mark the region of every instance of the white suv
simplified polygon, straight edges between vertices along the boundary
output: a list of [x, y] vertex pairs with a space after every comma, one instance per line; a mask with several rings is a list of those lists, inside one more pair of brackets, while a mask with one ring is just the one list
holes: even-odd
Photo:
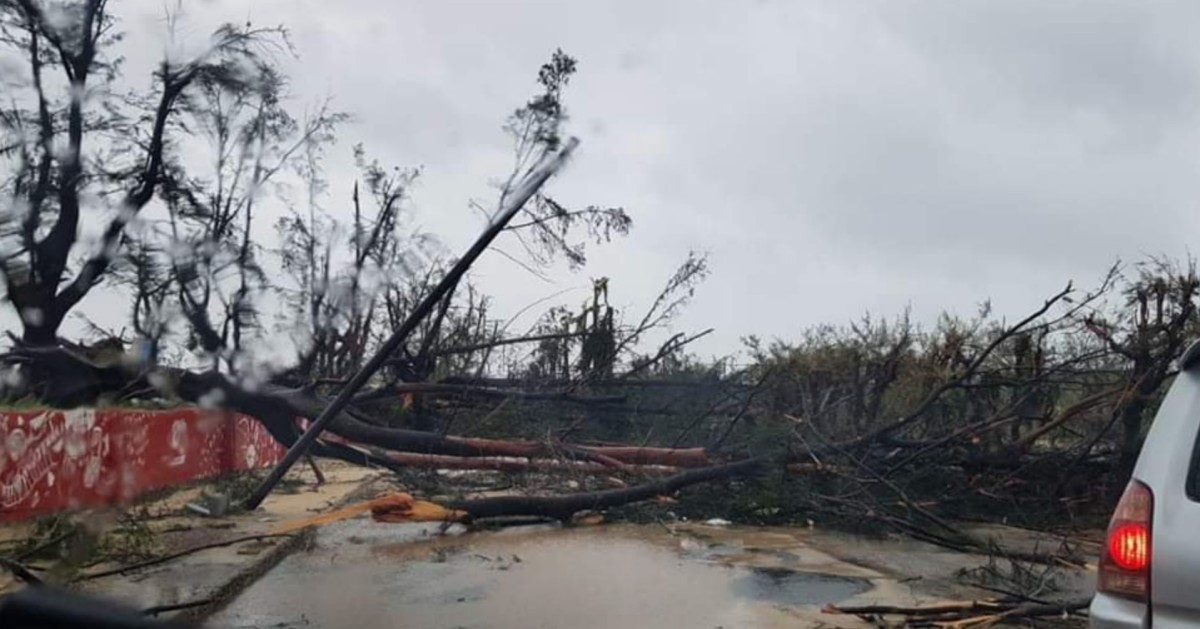
[[1090, 608], [1090, 625], [1098, 629], [1167, 629], [1200, 627], [1200, 341], [1189, 347], [1180, 360], [1181, 370], [1166, 396], [1145, 441], [1130, 482], [1113, 515], [1099, 565], [1097, 592]]

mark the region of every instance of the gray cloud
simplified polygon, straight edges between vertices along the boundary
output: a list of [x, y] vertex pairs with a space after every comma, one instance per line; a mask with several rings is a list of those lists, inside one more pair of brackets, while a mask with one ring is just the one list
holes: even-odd
[[[500, 255], [486, 257], [476, 276], [503, 316], [564, 287], [584, 287], [591, 276], [610, 275], [617, 304], [643, 307], [690, 248], [710, 251], [714, 270], [679, 326], [718, 329], [701, 351], [734, 351], [742, 334], [793, 336], [809, 324], [845, 321], [867, 310], [890, 315], [911, 304], [918, 319], [929, 321], [944, 307], [965, 313], [990, 296], [1001, 313], [1020, 314], [1071, 278], [1089, 284], [1116, 258], [1155, 253], [1183, 254], [1196, 232], [1196, 173], [1200, 171], [1200, 44], [1192, 34], [1200, 6], [1189, 2], [884, 2], [715, 0], [704, 2], [433, 2], [271, 0], [244, 3], [215, 0], [189, 8], [191, 35], [222, 19], [289, 24], [302, 59], [292, 69], [301, 102], [332, 94], [337, 105], [358, 115], [332, 168], [334, 199], [344, 199], [349, 185], [349, 145], [360, 140], [386, 163], [427, 167], [414, 203], [415, 219], [457, 251], [482, 225], [466, 201], [492, 197], [487, 181], [504, 173], [510, 153], [498, 125], [532, 91], [534, 70], [557, 46], [580, 58], [580, 71], [567, 97], [583, 150], [553, 191], [568, 202], [625, 205], [636, 219], [627, 240], [592, 250], [591, 265], [580, 274], [554, 268], [551, 284], [532, 278]], [[159, 52], [160, 4], [148, 2], [119, 5], [130, 28], [130, 71], [149, 65]], [[573, 304], [583, 300], [581, 289], [562, 298]], [[520, 247], [509, 239], [500, 246], [514, 254]]]

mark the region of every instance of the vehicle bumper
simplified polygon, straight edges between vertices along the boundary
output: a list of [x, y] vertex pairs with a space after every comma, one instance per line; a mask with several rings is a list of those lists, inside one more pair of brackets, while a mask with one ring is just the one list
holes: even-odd
[[1098, 593], [1094, 597], [1089, 609], [1089, 624], [1092, 629], [1148, 629], [1148, 610], [1145, 604], [1119, 597]]

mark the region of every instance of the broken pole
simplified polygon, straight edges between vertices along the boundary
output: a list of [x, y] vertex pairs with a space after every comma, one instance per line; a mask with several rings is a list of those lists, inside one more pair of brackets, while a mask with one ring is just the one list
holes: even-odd
[[313, 457], [307, 451], [304, 456], [308, 465], [314, 473], [316, 486], [319, 487], [326, 483], [326, 479]]
[[301, 457], [329, 423], [350, 403], [354, 395], [396, 351], [419, 324], [461, 279], [475, 261], [546, 181], [561, 168], [578, 143], [577, 138], [571, 138], [556, 154], [544, 157], [540, 164], [534, 167], [505, 201], [495, 219], [436, 286], [417, 306], [376, 352], [341, 389], [336, 396], [292, 446], [267, 477], [242, 503], [247, 510], [256, 509], [297, 460]]

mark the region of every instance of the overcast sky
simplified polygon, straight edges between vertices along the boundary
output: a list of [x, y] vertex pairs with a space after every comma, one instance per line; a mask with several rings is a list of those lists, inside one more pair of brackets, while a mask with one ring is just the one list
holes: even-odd
[[[793, 337], [813, 323], [846, 321], [867, 311], [890, 316], [911, 305], [916, 320], [929, 322], [943, 308], [969, 315], [987, 297], [1001, 314], [1020, 315], [1070, 280], [1093, 286], [1113, 261], [1158, 253], [1184, 255], [1197, 232], [1200, 195], [1200, 2], [1008, 1], [885, 2], [738, 0], [608, 2], [325, 0], [213, 0], [188, 4], [188, 36], [201, 41], [212, 22], [226, 20], [289, 26], [301, 59], [290, 64], [298, 104], [332, 94], [336, 106], [357, 115], [331, 160], [334, 210], [349, 196], [351, 146], [359, 140], [385, 163], [426, 168], [411, 206], [417, 221], [460, 252], [483, 226], [467, 200], [494, 198], [487, 182], [504, 173], [512, 156], [500, 126], [508, 113], [535, 92], [536, 69], [559, 46], [580, 61], [566, 98], [581, 151], [550, 191], [571, 204], [623, 205], [635, 220], [631, 235], [610, 245], [589, 248], [590, 265], [581, 272], [552, 269], [549, 282], [535, 278], [498, 254], [487, 254], [474, 277], [494, 297], [501, 317], [564, 288], [569, 304], [582, 303], [591, 277], [610, 276], [613, 305], [643, 309], [690, 249], [709, 252], [712, 274], [677, 327], [717, 330], [697, 348], [706, 355], [736, 351], [742, 335]], [[131, 34], [131, 73], [162, 54], [162, 1], [111, 3]], [[519, 254], [515, 241], [503, 240], [500, 248]]]

